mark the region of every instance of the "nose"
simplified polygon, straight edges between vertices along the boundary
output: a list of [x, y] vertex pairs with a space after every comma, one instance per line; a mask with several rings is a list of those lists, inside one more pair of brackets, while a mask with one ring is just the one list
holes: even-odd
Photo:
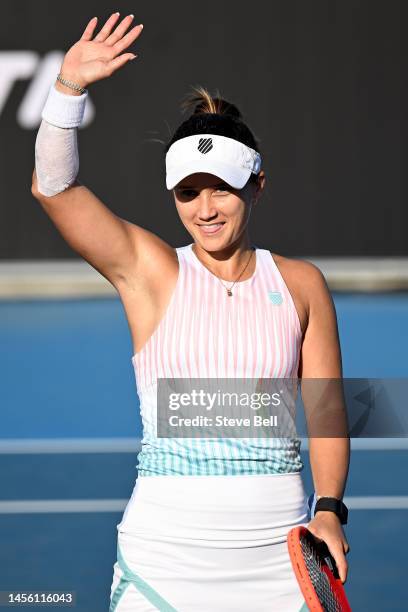
[[198, 207], [198, 215], [200, 219], [207, 220], [217, 216], [218, 212], [216, 207], [214, 201], [211, 196], [211, 190], [203, 189], [198, 197], [199, 204]]

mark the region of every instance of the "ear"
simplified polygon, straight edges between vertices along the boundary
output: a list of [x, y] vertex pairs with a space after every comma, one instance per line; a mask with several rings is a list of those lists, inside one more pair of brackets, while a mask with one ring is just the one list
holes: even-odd
[[261, 170], [258, 175], [257, 178], [255, 185], [254, 195], [252, 201], [253, 205], [255, 205], [262, 194], [263, 191], [265, 186], [266, 179], [265, 174], [263, 170]]
[[266, 179], [265, 172], [262, 170], [261, 170], [258, 175], [257, 188], [259, 195], [262, 193], [265, 187]]

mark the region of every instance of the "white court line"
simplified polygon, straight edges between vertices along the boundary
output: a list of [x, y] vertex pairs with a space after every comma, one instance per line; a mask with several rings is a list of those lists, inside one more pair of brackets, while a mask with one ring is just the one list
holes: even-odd
[[[352, 438], [350, 442], [351, 451], [389, 450], [408, 450], [408, 437], [403, 438]], [[301, 438], [301, 450], [308, 450], [309, 446], [308, 442], [308, 438]]]
[[[14, 500], [0, 501], [0, 514], [21, 514], [44, 513], [80, 513], [123, 512], [129, 500], [121, 499], [70, 499], [68, 500]], [[351, 496], [344, 498], [344, 502], [350, 510], [381, 510], [408, 509], [408, 496]]]
[[350, 508], [355, 510], [382, 509], [380, 510], [391, 509], [408, 509], [408, 496], [354, 496], [350, 497], [344, 497], [344, 503]]
[[[64, 438], [26, 439], [22, 438], [14, 439], [0, 439], [0, 454], [56, 454], [63, 453], [67, 454], [84, 453], [137, 453], [141, 446], [141, 438], [132, 437], [115, 437], [113, 438]], [[408, 438], [356, 438], [351, 440], [351, 450], [408, 450]], [[301, 451], [308, 451], [308, 438], [301, 438]]]
[[35, 454], [50, 453], [55, 454], [64, 453], [68, 454], [83, 453], [130, 453], [139, 452], [141, 445], [141, 438], [135, 438], [116, 437], [114, 438], [81, 438], [19, 439], [0, 440], [0, 454]]
[[70, 499], [66, 500], [24, 500], [0, 501], [0, 514], [16, 514], [39, 513], [70, 513], [81, 512], [85, 513], [90, 512], [96, 513], [101, 512], [121, 512], [124, 510], [128, 500], [120, 499]]

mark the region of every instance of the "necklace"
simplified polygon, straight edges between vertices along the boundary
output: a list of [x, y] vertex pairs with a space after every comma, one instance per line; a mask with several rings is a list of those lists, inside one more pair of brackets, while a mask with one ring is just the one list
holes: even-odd
[[225, 286], [221, 279], [216, 275], [214, 274], [218, 279], [226, 290], [228, 296], [232, 296], [232, 288], [242, 275], [249, 264], [250, 261], [255, 250], [256, 249], [252, 248], [251, 253], [245, 266], [237, 278], [229, 288]]

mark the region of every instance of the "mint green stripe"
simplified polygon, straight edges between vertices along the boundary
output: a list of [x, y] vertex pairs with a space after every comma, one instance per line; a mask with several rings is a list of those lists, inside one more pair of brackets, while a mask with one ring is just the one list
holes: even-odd
[[305, 601], [299, 611], [300, 612], [309, 612], [309, 609]]
[[280, 440], [257, 438], [254, 445], [249, 437], [249, 444], [244, 444], [244, 440], [225, 438], [221, 440], [203, 439], [187, 440], [157, 439], [150, 430], [144, 435], [142, 447], [138, 455], [138, 476], [173, 475], [230, 475], [253, 474], [289, 473], [302, 471], [304, 467], [300, 452], [300, 442], [298, 438]]
[[[178, 611], [167, 602], [145, 581], [132, 571], [130, 569], [127, 565], [122, 555], [120, 548], [118, 543], [117, 548], [117, 556], [118, 564], [125, 575], [120, 579], [129, 582], [135, 585], [138, 590], [161, 612], [176, 612]], [[118, 587], [116, 590], [120, 588], [120, 583]], [[120, 595], [124, 594], [122, 591]], [[114, 611], [115, 607], [111, 610]]]
[[115, 611], [120, 600], [129, 584], [129, 582], [123, 577], [121, 577], [120, 581], [113, 594], [110, 603], [109, 612], [113, 612]]

